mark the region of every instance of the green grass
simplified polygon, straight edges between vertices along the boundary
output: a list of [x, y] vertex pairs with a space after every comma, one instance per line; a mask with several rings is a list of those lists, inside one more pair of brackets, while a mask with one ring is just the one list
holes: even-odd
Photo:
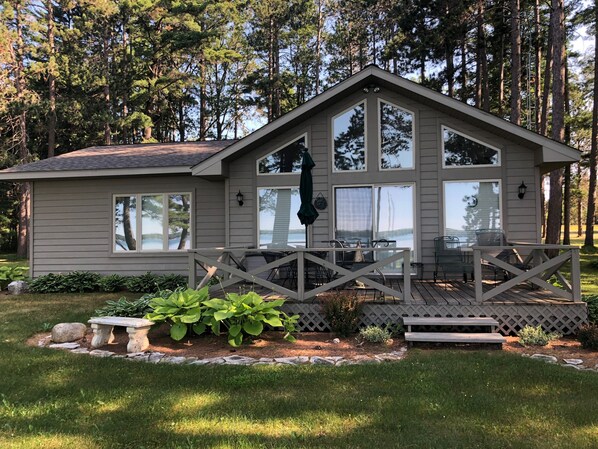
[[28, 267], [28, 260], [26, 259], [21, 258], [17, 258], [15, 254], [0, 254], [0, 266], [21, 266]]
[[27, 347], [22, 342], [47, 322], [86, 320], [97, 307], [115, 294], [91, 295], [29, 295], [16, 298], [0, 295], [0, 447], [18, 448], [418, 448], [598, 448], [598, 374], [567, 369], [497, 351], [411, 351], [407, 359], [398, 363], [370, 366], [323, 367], [311, 366], [207, 367], [155, 365], [114, 359], [99, 359], [53, 350]]

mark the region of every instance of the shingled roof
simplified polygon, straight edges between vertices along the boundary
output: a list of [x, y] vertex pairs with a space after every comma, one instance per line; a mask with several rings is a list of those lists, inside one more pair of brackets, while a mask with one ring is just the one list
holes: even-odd
[[201, 162], [232, 144], [236, 140], [223, 140], [219, 141], [209, 141], [178, 143], [169, 143], [99, 146], [91, 147], [23, 165], [19, 165], [0, 171], [0, 180], [34, 179], [60, 177], [80, 177], [125, 174], [176, 173], [191, 173], [190, 167]]

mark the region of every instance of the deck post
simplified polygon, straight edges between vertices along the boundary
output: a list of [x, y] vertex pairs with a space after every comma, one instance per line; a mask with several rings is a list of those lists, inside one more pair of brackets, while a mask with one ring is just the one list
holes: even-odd
[[580, 261], [580, 252], [579, 248], [570, 248], [571, 254], [571, 280], [570, 278], [572, 293], [572, 300], [575, 302], [581, 301], [581, 284]]
[[298, 301], [303, 302], [305, 299], [305, 266], [304, 251], [297, 251], [297, 291]]
[[195, 289], [197, 281], [196, 271], [195, 260], [195, 253], [192, 251], [190, 251], [188, 257], [189, 270], [188, 279], [189, 287]]
[[481, 303], [483, 295], [482, 270], [482, 265], [481, 250], [477, 248], [473, 248], [473, 256], [474, 272], [475, 294], [475, 299], [476, 303]]
[[403, 264], [404, 268], [403, 273], [403, 283], [404, 281], [403, 290], [403, 301], [411, 301], [411, 271], [410, 254], [410, 250], [403, 250]]

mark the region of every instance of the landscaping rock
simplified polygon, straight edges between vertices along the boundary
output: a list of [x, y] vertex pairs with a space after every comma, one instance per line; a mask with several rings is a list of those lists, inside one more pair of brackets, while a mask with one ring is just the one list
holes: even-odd
[[90, 350], [89, 354], [96, 357], [106, 358], [107, 357], [111, 357], [115, 354], [114, 352], [96, 349], [91, 351]]
[[72, 342], [80, 339], [84, 337], [87, 329], [86, 325], [82, 323], [59, 323], [54, 326], [52, 330], [52, 341], [56, 343]]
[[[305, 356], [296, 356], [294, 357], [282, 357], [274, 358], [273, 360], [278, 363], [289, 364], [295, 364], [308, 363], [309, 361], [309, 357]], [[262, 359], [259, 360], [262, 361]]]
[[373, 356], [377, 359], [383, 361], [395, 361], [402, 360], [404, 356], [403, 354], [385, 353], [381, 354], [380, 354]]
[[10, 295], [21, 295], [28, 292], [29, 288], [27, 282], [23, 281], [13, 281], [9, 283], [7, 288]]
[[335, 361], [336, 360], [331, 360], [330, 358], [326, 357], [312, 356], [314, 357], [311, 357], [310, 361], [312, 364], [329, 365], [334, 365]]
[[356, 363], [366, 363], [364, 364], [371, 363], [379, 363], [382, 361], [381, 360], [365, 355], [359, 355], [354, 357], [352, 361]]
[[71, 350], [71, 353], [80, 354], [88, 354], [89, 352], [90, 351], [86, 348], [78, 348]]
[[196, 360], [189, 363], [189, 365], [193, 365], [202, 366], [210, 364], [209, 360], [201, 359], [200, 360]]
[[581, 365], [583, 364], [583, 360], [581, 359], [565, 359], [563, 360], [566, 364], [571, 365]]
[[160, 363], [178, 364], [182, 364], [188, 361], [186, 357], [166, 356], [160, 360]]
[[533, 354], [531, 357], [531, 358], [540, 360], [544, 361], [548, 363], [557, 363], [558, 361], [558, 359], [556, 357], [544, 354]]
[[155, 352], [150, 355], [148, 361], [151, 363], [158, 363], [164, 356], [164, 354], [159, 352]]
[[77, 343], [67, 342], [69, 343], [62, 343], [50, 344], [49, 347], [53, 349], [65, 349], [72, 350], [77, 349], [81, 346]]
[[338, 338], [334, 338], [332, 341], [333, 344], [340, 344], [340, 339]]
[[236, 355], [232, 356], [229, 356], [223, 357], [224, 362], [229, 365], [249, 365], [255, 363], [257, 360], [251, 357], [247, 357]]
[[579, 370], [581, 370], [585, 368], [583, 365], [579, 365], [565, 364], [560, 365], [564, 367], [573, 368]]

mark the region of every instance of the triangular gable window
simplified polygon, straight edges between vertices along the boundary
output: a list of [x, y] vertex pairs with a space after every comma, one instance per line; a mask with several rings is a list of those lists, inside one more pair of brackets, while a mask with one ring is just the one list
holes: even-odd
[[306, 134], [302, 136], [288, 143], [264, 157], [258, 160], [258, 172], [260, 175], [267, 174], [294, 173], [299, 173], [301, 169], [302, 152], [307, 149], [306, 138]]
[[444, 160], [444, 167], [482, 166], [501, 166], [500, 155], [500, 150], [449, 128], [442, 126], [443, 138]]

